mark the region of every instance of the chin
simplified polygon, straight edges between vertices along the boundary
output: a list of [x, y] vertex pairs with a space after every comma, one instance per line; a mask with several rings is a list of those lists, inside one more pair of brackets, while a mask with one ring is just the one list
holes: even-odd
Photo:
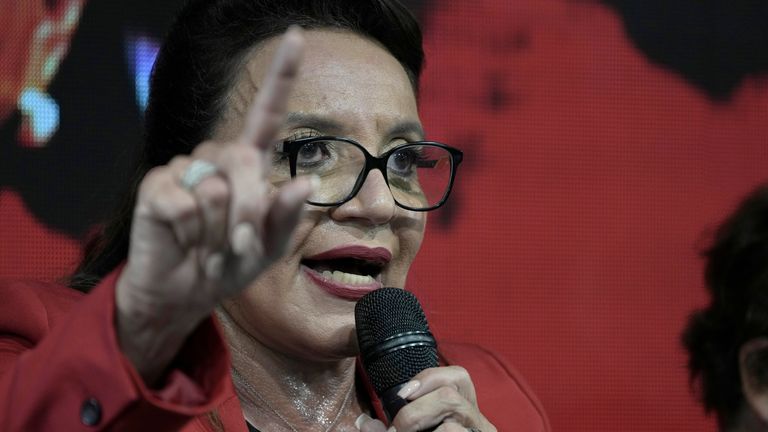
[[355, 357], [359, 354], [359, 350], [356, 333], [354, 325], [348, 325], [335, 331], [329, 338], [329, 346], [332, 356], [338, 358], [344, 358]]
[[[271, 343], [266, 344], [277, 350], [292, 357], [303, 359], [310, 362], [329, 362], [357, 356], [359, 352], [354, 324], [352, 317], [350, 324], [339, 325], [339, 321], [344, 318], [339, 318], [322, 322], [306, 322], [300, 326], [285, 328], [281, 331], [270, 332]], [[282, 337], [277, 336], [282, 333]]]

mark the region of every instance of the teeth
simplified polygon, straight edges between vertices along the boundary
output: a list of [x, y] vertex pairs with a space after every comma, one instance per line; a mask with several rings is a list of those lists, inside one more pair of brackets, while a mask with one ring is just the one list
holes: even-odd
[[336, 270], [332, 272], [327, 270], [322, 273], [324, 277], [343, 283], [353, 285], [367, 285], [375, 282], [374, 278], [368, 275], [360, 275], [347, 273]]

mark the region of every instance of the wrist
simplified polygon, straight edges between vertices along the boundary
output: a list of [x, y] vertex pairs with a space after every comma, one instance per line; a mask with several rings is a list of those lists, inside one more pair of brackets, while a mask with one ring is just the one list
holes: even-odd
[[157, 383], [189, 336], [204, 318], [203, 314], [195, 314], [183, 308], [165, 307], [161, 304], [141, 300], [135, 295], [126, 295], [135, 291], [127, 289], [126, 282], [121, 278], [117, 285], [115, 312], [115, 325], [118, 342], [121, 350], [142, 377], [147, 385], [151, 386]]

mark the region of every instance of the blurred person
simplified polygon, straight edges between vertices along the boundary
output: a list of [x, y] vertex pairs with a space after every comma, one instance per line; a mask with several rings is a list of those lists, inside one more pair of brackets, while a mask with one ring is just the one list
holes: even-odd
[[710, 305], [691, 315], [683, 336], [683, 342], [689, 356], [688, 366], [692, 383], [696, 383], [705, 411], [716, 414], [720, 431], [727, 432], [768, 430], [768, 185], [763, 185], [750, 194], [717, 230], [713, 243], [706, 253], [705, 281], [710, 295]]
[[[146, 118], [146, 139], [131, 192], [89, 251], [67, 287], [17, 281], [0, 285], [0, 421], [7, 430], [86, 430], [284, 431], [385, 431], [383, 409], [357, 370], [353, 312], [356, 299], [383, 286], [404, 287], [408, 270], [421, 245], [427, 212], [441, 207], [448, 197], [463, 153], [445, 144], [426, 142], [415, 103], [423, 60], [420, 28], [411, 14], [397, 0], [315, 0], [309, 1], [191, 0], [180, 13], [160, 51], [154, 70]], [[550, 430], [540, 404], [513, 369], [485, 350], [441, 343], [445, 365], [418, 373], [400, 395], [410, 401], [389, 425], [402, 432], [437, 427], [436, 431]]]

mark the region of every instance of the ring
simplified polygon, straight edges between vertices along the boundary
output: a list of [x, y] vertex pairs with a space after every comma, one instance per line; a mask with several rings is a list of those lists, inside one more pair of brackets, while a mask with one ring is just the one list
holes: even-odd
[[182, 174], [181, 179], [181, 185], [186, 189], [190, 191], [192, 190], [206, 178], [216, 174], [217, 169], [212, 163], [203, 160], [197, 159], [192, 161]]
[[467, 428], [467, 431], [470, 432], [483, 432], [479, 429], [475, 428]]

